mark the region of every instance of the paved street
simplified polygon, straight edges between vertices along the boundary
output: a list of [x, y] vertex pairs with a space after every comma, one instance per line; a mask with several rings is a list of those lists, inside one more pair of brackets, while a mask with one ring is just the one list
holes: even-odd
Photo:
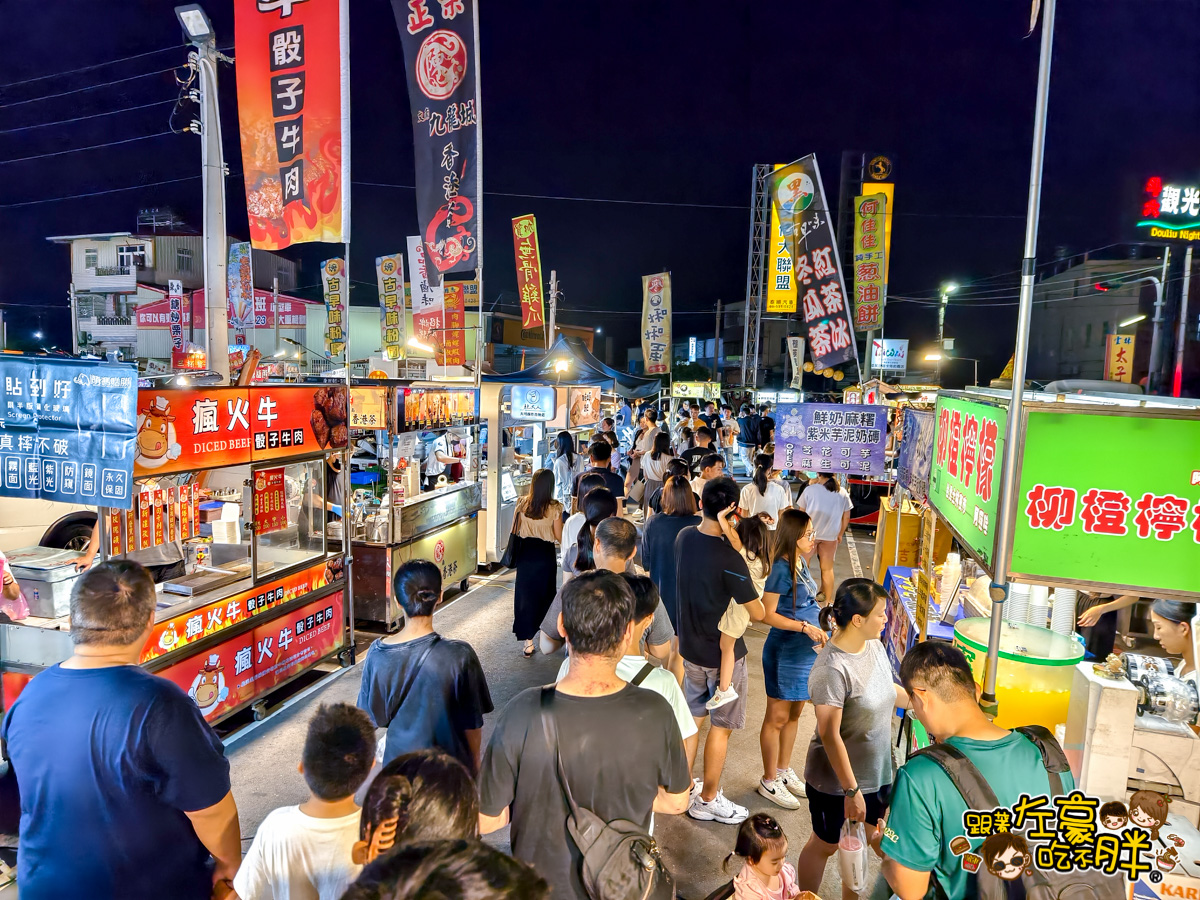
[[[229, 751], [234, 794], [238, 802], [245, 846], [267, 813], [277, 807], [303, 801], [306, 791], [296, 766], [309, 716], [320, 702], [355, 702], [361, 677], [360, 665], [342, 673], [295, 704], [242, 735], [234, 735]], [[476, 586], [435, 614], [436, 626], [443, 635], [471, 642], [485, 670], [497, 711], [523, 689], [552, 681], [561, 662], [561, 655], [524, 660], [511, 633], [513, 572], [503, 571], [495, 575], [472, 579]], [[779, 819], [790, 839], [792, 861], [811, 832], [806, 804], [796, 811], [781, 810], [755, 793], [761, 771], [758, 732], [765, 706], [760, 658], [766, 630], [756, 625], [746, 637], [750, 648], [750, 706], [747, 728], [732, 737], [723, 785], [727, 796], [754, 811], [767, 810]], [[735, 827], [698, 821], [685, 817], [657, 817], [656, 834], [684, 898], [701, 898], [731, 876], [721, 872], [721, 862], [734, 846]], [[800, 771], [815, 724], [811, 709], [806, 709], [801, 719], [793, 766]], [[828, 868], [821, 895], [826, 900], [840, 898], [840, 881], [834, 860]], [[838, 553], [837, 579], [857, 574], [845, 542]], [[853, 539], [863, 569], [868, 568], [872, 549], [871, 539], [861, 532]], [[506, 828], [488, 839], [507, 847], [508, 836]], [[484, 720], [485, 743], [495, 722], [495, 713]]]

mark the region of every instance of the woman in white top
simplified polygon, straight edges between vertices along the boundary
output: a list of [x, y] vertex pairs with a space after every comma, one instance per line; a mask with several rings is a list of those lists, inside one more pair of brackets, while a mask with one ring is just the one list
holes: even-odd
[[737, 514], [742, 517], [758, 516], [765, 522], [769, 530], [774, 531], [781, 511], [792, 506], [790, 489], [783, 483], [775, 479], [776, 472], [771, 455], [763, 453], [755, 456], [755, 468], [752, 482], [743, 488], [740, 495]]
[[817, 551], [821, 570], [822, 590], [827, 601], [834, 596], [834, 560], [837, 547], [848, 527], [851, 514], [851, 502], [848, 492], [840, 488], [836, 475], [829, 473], [819, 473], [817, 482], [809, 484], [801, 494], [797, 503], [798, 508], [807, 512], [813, 524]]
[[1169, 656], [1181, 656], [1181, 662], [1175, 667], [1175, 675], [1196, 685], [1198, 681], [1192, 634], [1191, 621], [1197, 611], [1197, 604], [1193, 602], [1158, 599], [1153, 602], [1150, 615], [1154, 636]]
[[554, 499], [560, 502], [565, 510], [570, 510], [573, 483], [576, 477], [583, 469], [583, 458], [576, 451], [574, 439], [568, 431], [560, 431], [556, 439], [557, 443], [556, 454], [552, 465], [555, 482]]
[[656, 491], [661, 489], [666, 478], [666, 471], [668, 463], [674, 458], [671, 452], [669, 435], [660, 431], [655, 434], [651, 452], [642, 458], [642, 471], [645, 477], [645, 519], [651, 517], [650, 500]]

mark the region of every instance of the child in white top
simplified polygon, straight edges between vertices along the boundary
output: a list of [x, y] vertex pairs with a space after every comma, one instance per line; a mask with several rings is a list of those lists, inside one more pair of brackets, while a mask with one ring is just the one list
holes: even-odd
[[[761, 599], [770, 567], [769, 531], [762, 519], [756, 516], [741, 519], [734, 529], [726, 516], [719, 518], [725, 537], [746, 561], [757, 595]], [[706, 708], [712, 710], [736, 700], [738, 695], [732, 685], [736, 641], [743, 636], [750, 622], [750, 617], [744, 606], [732, 601], [719, 622], [721, 659], [718, 690], [706, 703]]]

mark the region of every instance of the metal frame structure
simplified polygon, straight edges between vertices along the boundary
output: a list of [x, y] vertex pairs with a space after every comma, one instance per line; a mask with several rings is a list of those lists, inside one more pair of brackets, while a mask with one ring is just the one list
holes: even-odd
[[753, 390], [757, 384], [761, 315], [766, 289], [766, 268], [770, 247], [770, 207], [769, 184], [772, 168], [771, 164], [756, 164], [752, 171], [752, 201], [750, 223], [746, 300], [741, 377], [742, 386]]

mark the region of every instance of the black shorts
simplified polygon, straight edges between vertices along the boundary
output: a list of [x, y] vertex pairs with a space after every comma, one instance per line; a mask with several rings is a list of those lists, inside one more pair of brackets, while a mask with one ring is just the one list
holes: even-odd
[[[841, 829], [845, 821], [844, 808], [845, 796], [825, 794], [806, 784], [805, 790], [814, 834], [821, 840], [829, 844], [835, 845], [839, 842]], [[891, 785], [885, 785], [877, 791], [863, 795], [866, 805], [866, 813], [865, 826], [869, 829], [885, 816], [890, 802]]]

